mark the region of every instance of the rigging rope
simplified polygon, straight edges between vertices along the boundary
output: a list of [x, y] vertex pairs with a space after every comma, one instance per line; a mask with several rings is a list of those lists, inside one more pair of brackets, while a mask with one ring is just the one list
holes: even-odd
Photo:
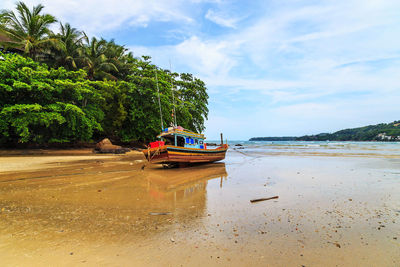
[[158, 100], [160, 112], [161, 124], [161, 128], [162, 132], [164, 130], [163, 123], [162, 110], [161, 108], [160, 95], [158, 83], [157, 70], [158, 70], [156, 67], [156, 74], [155, 72], [156, 79], [156, 83], [158, 95]]
[[174, 93], [173, 86], [172, 71], [171, 62], [169, 61], [171, 76], [170, 75], [171, 84], [171, 88], [173, 100], [173, 109], [174, 117], [173, 115], [174, 120], [174, 124], [176, 124], [173, 126], [177, 127], [176, 117], [175, 102]]

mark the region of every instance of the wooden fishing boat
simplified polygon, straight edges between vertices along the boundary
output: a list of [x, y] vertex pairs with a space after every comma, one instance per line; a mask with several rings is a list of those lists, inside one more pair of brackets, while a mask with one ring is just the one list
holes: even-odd
[[171, 127], [167, 128], [161, 133], [157, 137], [161, 139], [161, 141], [151, 142], [149, 148], [142, 150], [147, 160], [151, 163], [171, 165], [182, 165], [190, 163], [198, 163], [213, 162], [223, 160], [229, 145], [221, 143], [221, 146], [213, 149], [207, 149], [204, 135], [188, 131], [179, 126], [177, 127]]

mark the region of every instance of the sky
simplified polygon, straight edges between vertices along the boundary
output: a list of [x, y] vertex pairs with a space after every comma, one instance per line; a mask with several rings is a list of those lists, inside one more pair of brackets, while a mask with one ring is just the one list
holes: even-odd
[[[245, 140], [257, 136], [294, 136], [313, 134], [400, 120], [400, 0], [266, 0], [262, 1], [186, 0], [114, 0], [25, 0], [28, 7], [40, 3], [45, 6], [44, 12], [49, 13], [92, 36], [114, 39], [119, 44], [124, 45], [137, 56], [150, 55], [154, 63], [169, 70], [171, 61], [172, 71], [191, 73], [206, 82], [209, 96], [209, 113], [205, 133], [209, 140], [217, 140], [221, 131], [228, 140]], [[15, 0], [1, 0], [0, 9], [14, 9]]]

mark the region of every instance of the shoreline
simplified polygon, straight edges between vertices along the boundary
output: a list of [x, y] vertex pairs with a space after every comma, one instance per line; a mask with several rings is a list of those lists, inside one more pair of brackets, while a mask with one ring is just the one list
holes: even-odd
[[[9, 172], [24, 171], [37, 170], [49, 168], [56, 168], [63, 164], [73, 163], [81, 161], [108, 160], [121, 158], [125, 157], [134, 158], [134, 160], [140, 160], [145, 159], [141, 157], [142, 153], [137, 151], [133, 151], [122, 154], [98, 154], [92, 153], [92, 149], [70, 149], [66, 150], [50, 149], [42, 149], [38, 150], [0, 150], [0, 174], [4, 172]], [[27, 159], [23, 161], [19, 160], [22, 158]]]

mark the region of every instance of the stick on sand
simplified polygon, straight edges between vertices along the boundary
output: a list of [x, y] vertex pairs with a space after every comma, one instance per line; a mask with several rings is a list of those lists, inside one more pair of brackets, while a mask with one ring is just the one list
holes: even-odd
[[277, 199], [280, 197], [278, 196], [274, 196], [272, 197], [266, 198], [262, 198], [250, 200], [251, 203], [262, 201], [264, 201], [273, 199]]

